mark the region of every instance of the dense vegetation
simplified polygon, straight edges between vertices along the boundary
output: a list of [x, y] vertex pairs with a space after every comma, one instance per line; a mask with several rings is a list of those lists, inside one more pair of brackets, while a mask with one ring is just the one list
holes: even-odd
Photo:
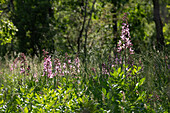
[[170, 49], [170, 33], [169, 28], [170, 4], [168, 0], [147, 0], [143, 1], [137, 0], [0, 0], [0, 78], [0, 112], [5, 113], [21, 112], [28, 113], [36, 113], [53, 112], [60, 113], [64, 112], [69, 113], [146, 113], [168, 113], [170, 109], [170, 57], [169, 53]]

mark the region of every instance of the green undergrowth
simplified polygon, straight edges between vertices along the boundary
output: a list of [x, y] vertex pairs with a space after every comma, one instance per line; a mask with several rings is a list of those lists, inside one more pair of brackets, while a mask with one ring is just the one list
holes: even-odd
[[[148, 53], [143, 56], [137, 55], [133, 57], [135, 57], [134, 62], [137, 62], [132, 65], [117, 64], [117, 66], [107, 66], [107, 71], [103, 72], [104, 68], [102, 67], [107, 65], [107, 59], [96, 62], [94, 61], [89, 62], [87, 66], [84, 66], [80, 59], [79, 66], [79, 72], [74, 63], [74, 58], [63, 57], [63, 60], [60, 61], [62, 66], [66, 65], [66, 67], [60, 69], [65, 70], [64, 75], [58, 74], [52, 77], [47, 77], [48, 73], [43, 76], [44, 68], [44, 61], [40, 62], [38, 58], [30, 59], [28, 56], [24, 63], [20, 60], [15, 69], [11, 69], [11, 64], [14, 64], [15, 59], [14, 58], [10, 60], [8, 59], [0, 64], [1, 69], [0, 72], [0, 112], [5, 113], [21, 112], [26, 113], [85, 113], [146, 113], [168, 113], [169, 107], [169, 77], [169, 67], [168, 69], [169, 60], [168, 62], [169, 57], [162, 54]], [[55, 57], [51, 57], [52, 66], [52, 73], [55, 74]], [[23, 74], [21, 71], [21, 67], [25, 67], [25, 71]], [[76, 71], [69, 68], [70, 65], [75, 67]], [[68, 63], [65, 59], [71, 59], [72, 63]], [[29, 66], [31, 69], [26, 70]], [[105, 65], [101, 63], [105, 61]], [[101, 57], [96, 59], [103, 58]]]

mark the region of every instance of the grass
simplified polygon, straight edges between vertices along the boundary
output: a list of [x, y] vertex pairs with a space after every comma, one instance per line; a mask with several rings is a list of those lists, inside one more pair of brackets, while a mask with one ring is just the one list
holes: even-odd
[[[168, 53], [165, 54], [160, 52], [152, 51], [147, 51], [147, 52], [133, 55], [133, 65], [129, 64], [125, 66], [123, 61], [120, 63], [116, 63], [116, 56], [112, 55], [109, 56], [105, 55], [102, 57], [98, 55], [96, 56], [89, 56], [87, 65], [86, 70], [80, 58], [79, 61], [74, 60], [78, 57], [74, 56], [65, 55], [63, 56], [53, 55], [50, 60], [52, 64], [51, 66], [53, 77], [47, 77], [49, 68], [44, 71], [44, 65], [46, 59], [41, 61], [36, 57], [32, 59], [29, 57], [23, 58], [23, 56], [19, 55], [15, 58], [11, 58], [5, 57], [5, 61], [1, 60], [0, 65], [0, 112], [4, 113], [17, 112], [23, 112], [25, 113], [30, 112], [34, 113], [39, 112], [55, 112], [60, 113], [64, 112], [73, 113], [105, 113], [122, 112], [120, 113], [133, 112], [137, 113], [140, 112], [159, 112], [168, 113], [169, 107], [169, 93], [169, 58]], [[19, 58], [18, 63], [16, 63], [17, 67], [13, 66], [13, 71], [10, 66], [16, 62], [16, 58]], [[21, 72], [21, 68], [25, 69], [25, 72]], [[46, 74], [43, 77], [43, 72]], [[47, 65], [51, 63], [48, 61]], [[49, 55], [44, 57], [48, 58]], [[56, 67], [60, 65], [60, 67]], [[30, 69], [26, 68], [30, 67]]]

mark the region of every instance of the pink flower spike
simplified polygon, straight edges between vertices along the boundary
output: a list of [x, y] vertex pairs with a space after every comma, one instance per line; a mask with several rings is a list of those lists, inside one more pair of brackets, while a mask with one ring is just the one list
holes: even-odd
[[134, 49], [133, 51], [131, 47], [129, 51], [130, 51], [130, 54], [134, 54]]
[[10, 72], [11, 71], [13, 71], [13, 64], [11, 64]]
[[71, 64], [71, 59], [69, 59], [68, 62], [68, 64]]
[[118, 48], [117, 52], [121, 52], [122, 48], [121, 46], [119, 47]]
[[63, 66], [64, 69], [66, 69], [66, 63], [64, 63]]
[[121, 24], [124, 26], [126, 26], [126, 23]]
[[53, 75], [52, 71], [52, 67], [51, 56], [50, 56], [44, 60], [44, 71], [42, 76], [45, 76], [43, 75], [47, 74], [47, 76], [51, 78]]
[[129, 52], [130, 50], [130, 54], [134, 54], [134, 50], [132, 50], [132, 44], [130, 39], [131, 37], [130, 36], [129, 25], [127, 21], [127, 17], [126, 13], [123, 17], [124, 24], [123, 22], [122, 27], [122, 29], [120, 38], [121, 38], [118, 43], [118, 45], [117, 52], [121, 52], [123, 50], [121, 49], [126, 50], [128, 48], [130, 48]]
[[20, 70], [21, 75], [23, 73], [25, 73], [25, 69], [24, 68], [20, 68], [21, 72]]
[[70, 69], [74, 68], [72, 67], [74, 66], [70, 65]]
[[125, 48], [125, 44], [123, 44], [122, 48], [124, 49]]
[[126, 47], [130, 47], [132, 45], [130, 41], [131, 40], [127, 41], [126, 45], [128, 46]]
[[34, 73], [34, 76], [32, 77], [36, 78], [37, 77], [37, 73]]
[[118, 45], [119, 47], [122, 43], [121, 40], [119, 40]]

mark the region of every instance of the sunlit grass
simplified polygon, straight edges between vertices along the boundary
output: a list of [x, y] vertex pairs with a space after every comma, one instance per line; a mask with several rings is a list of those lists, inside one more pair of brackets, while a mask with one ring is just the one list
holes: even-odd
[[[50, 78], [45, 75], [43, 77], [44, 60], [41, 61], [36, 57], [32, 59], [30, 57], [26, 57], [27, 66], [30, 66], [30, 69], [28, 73], [21, 73], [20, 67], [22, 64], [19, 60], [16, 69], [11, 70], [11, 66], [16, 58], [12, 58], [8, 59], [7, 56], [5, 61], [1, 61], [0, 68], [1, 66], [0, 75], [0, 85], [1, 89], [0, 94], [0, 102], [1, 112], [10, 112], [14, 110], [20, 112], [48, 112], [49, 109], [52, 112], [87, 112], [91, 111], [96, 112], [114, 112], [127, 112], [131, 111], [142, 112], [150, 111], [161, 112], [167, 112], [168, 108], [169, 90], [169, 70], [168, 66], [169, 62], [169, 56], [163, 54], [163, 53], [151, 51], [139, 55], [135, 54], [133, 57], [134, 61], [134, 66], [125, 73], [123, 68], [121, 64], [114, 64], [115, 66], [110, 68], [106, 68], [109, 73], [102, 73], [103, 63], [107, 67], [109, 67], [109, 56], [105, 56], [106, 59], [99, 59], [105, 57], [96, 56], [90, 57], [87, 69], [85, 69], [80, 59], [79, 74], [75, 71], [68, 68], [71, 64], [67, 64], [70, 58], [72, 62], [72, 66], [74, 66], [74, 59], [77, 57], [67, 57], [66, 61], [66, 56], [60, 57], [61, 69], [67, 68], [68, 73], [64, 73], [64, 75], [58, 74], [55, 76]], [[52, 65], [52, 73], [55, 74], [55, 65], [54, 63], [57, 55], [53, 55], [51, 59]], [[114, 55], [110, 58], [114, 61]], [[41, 97], [45, 103], [41, 103]], [[63, 68], [65, 62], [67, 66]], [[45, 92], [51, 92], [48, 94]], [[40, 100], [36, 99], [40, 98]]]

